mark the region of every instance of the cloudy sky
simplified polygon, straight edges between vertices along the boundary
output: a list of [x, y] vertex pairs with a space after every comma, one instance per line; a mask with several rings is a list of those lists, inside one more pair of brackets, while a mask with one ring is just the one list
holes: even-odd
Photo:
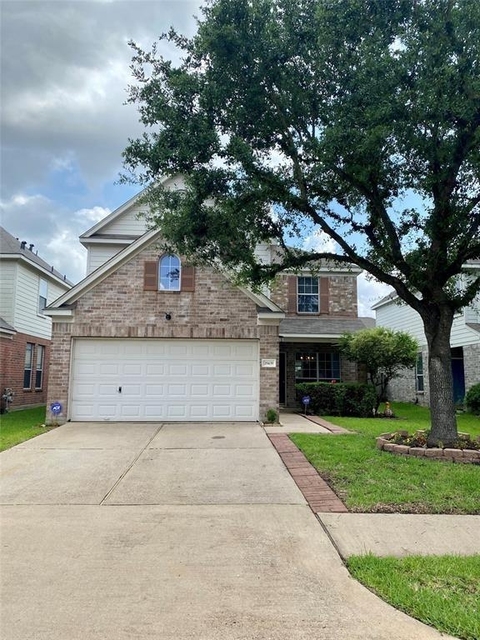
[[[185, 35], [193, 35], [195, 28], [194, 15], [199, 15], [200, 0], [1, 0], [1, 90], [2, 100], [1, 123], [1, 223], [11, 234], [34, 245], [42, 257], [75, 283], [85, 275], [86, 252], [77, 240], [79, 235], [136, 193], [137, 189], [116, 184], [121, 167], [121, 153], [130, 138], [142, 132], [134, 105], [125, 105], [127, 85], [131, 82], [130, 68], [131, 50], [127, 43], [131, 38], [147, 50], [158, 36], [172, 25]], [[360, 315], [373, 315], [369, 307], [388, 290], [386, 286], [360, 279]], [[169, 57], [176, 56], [163, 45], [162, 52]], [[308, 238], [309, 245], [315, 242], [315, 238]]]

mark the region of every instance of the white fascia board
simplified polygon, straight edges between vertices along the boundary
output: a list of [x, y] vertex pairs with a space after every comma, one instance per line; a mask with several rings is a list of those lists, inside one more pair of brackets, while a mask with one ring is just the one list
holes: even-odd
[[101, 266], [90, 274], [65, 294], [61, 296], [48, 307], [49, 310], [61, 307], [63, 305], [72, 303], [93, 288], [121, 266], [127, 262], [138, 253], [146, 246], [154, 241], [161, 234], [157, 228], [148, 232], [122, 250]]
[[0, 335], [5, 335], [9, 337], [10, 338], [11, 338], [18, 332], [15, 330], [10, 330], [6, 328], [1, 328], [0, 326]]
[[257, 325], [263, 325], [279, 326], [281, 321], [285, 318], [285, 314], [281, 313], [267, 312], [260, 312], [257, 316]]
[[330, 273], [335, 274], [357, 275], [357, 276], [363, 272], [363, 269], [357, 266], [352, 264], [351, 266], [320, 266], [319, 268], [313, 269], [306, 267], [302, 267], [297, 270], [293, 270], [289, 269], [281, 272], [277, 275], [281, 275], [283, 273], [288, 275], [309, 274], [313, 272], [318, 273], [326, 274]]
[[49, 308], [45, 308], [43, 314], [48, 316], [58, 321], [61, 318], [73, 318], [74, 313], [72, 309]]
[[[284, 317], [283, 311], [265, 295], [261, 293], [255, 293], [246, 287], [238, 287], [240, 291], [241, 291], [248, 297], [257, 305], [261, 307], [266, 307], [272, 311], [283, 314], [282, 317]], [[228, 274], [226, 277], [228, 278]]]
[[386, 298], [385, 298], [379, 301], [370, 307], [373, 311], [379, 308], [388, 304], [392, 304], [390, 303], [395, 302], [399, 299], [399, 296], [395, 293], [394, 295], [393, 293]]
[[72, 285], [62, 278], [60, 278], [54, 273], [32, 260], [29, 260], [28, 257], [21, 254], [1, 254], [0, 259], [7, 259], [21, 261], [26, 263], [29, 267], [33, 267], [37, 271], [57, 284], [63, 287], [68, 290], [72, 289]]
[[101, 236], [97, 236], [90, 238], [83, 239], [81, 236], [79, 239], [80, 243], [84, 246], [87, 247], [94, 244], [119, 245], [126, 245], [130, 244], [136, 240], [144, 234], [140, 234], [135, 236], [126, 236], [122, 238], [113, 238], [107, 235]]
[[341, 334], [314, 334], [316, 335], [308, 334], [284, 334], [280, 333], [279, 337], [282, 342], [332, 342], [336, 342], [341, 338]]

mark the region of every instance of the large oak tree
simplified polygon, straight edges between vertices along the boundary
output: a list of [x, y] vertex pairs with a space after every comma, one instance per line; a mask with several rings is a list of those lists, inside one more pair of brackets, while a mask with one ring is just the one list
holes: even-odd
[[[421, 315], [428, 344], [432, 428], [430, 442], [450, 443], [457, 437], [450, 359], [450, 335], [454, 314], [473, 301], [480, 288], [480, 277], [468, 273], [468, 262], [480, 259], [480, 2], [476, 0], [236, 0], [212, 0], [203, 8], [196, 35], [186, 39], [172, 30], [160, 38], [160, 44], [175, 44], [182, 57], [177, 65], [160, 55], [158, 45], [146, 52], [132, 42], [134, 83], [130, 88], [129, 101], [136, 104], [146, 131], [140, 139], [130, 140], [123, 157], [128, 177], [147, 186], [146, 198], [151, 208], [151, 223], [160, 226], [167, 241], [179, 251], [205, 262], [221, 261], [245, 281], [260, 283], [282, 270], [316, 265], [325, 260], [353, 263], [394, 288], [400, 299]], [[313, 227], [335, 241], [335, 251], [304, 251], [294, 248]], [[284, 248], [278, 263], [268, 266], [256, 264], [254, 249], [258, 241], [275, 240]], [[180, 173], [186, 177], [185, 189], [174, 193], [164, 190], [158, 177]]]

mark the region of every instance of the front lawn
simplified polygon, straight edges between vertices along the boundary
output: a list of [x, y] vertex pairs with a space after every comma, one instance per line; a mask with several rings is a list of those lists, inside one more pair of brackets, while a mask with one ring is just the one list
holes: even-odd
[[[355, 433], [342, 435], [291, 434], [291, 438], [344, 502], [350, 511], [365, 512], [444, 513], [459, 514], [480, 514], [480, 466], [456, 464], [404, 456], [396, 456], [376, 449], [375, 437], [383, 432], [406, 428], [409, 432], [429, 427], [429, 410], [422, 407], [399, 403], [392, 406], [399, 419], [325, 417], [326, 419]], [[459, 429], [477, 436], [480, 432], [480, 418], [462, 413], [459, 417]]]
[[347, 562], [348, 569], [355, 578], [387, 602], [411, 616], [443, 632], [465, 640], [477, 640], [480, 636], [480, 555], [468, 557], [456, 556], [414, 556], [402, 558], [378, 558], [371, 555], [350, 557]]
[[45, 421], [45, 406], [29, 409], [14, 411], [6, 414], [0, 415], [0, 452], [47, 431], [49, 429], [41, 426]]

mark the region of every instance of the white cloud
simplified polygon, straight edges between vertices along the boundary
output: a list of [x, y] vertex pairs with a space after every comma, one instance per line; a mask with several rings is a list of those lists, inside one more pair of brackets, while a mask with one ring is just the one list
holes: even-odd
[[357, 279], [358, 289], [358, 302], [359, 306], [358, 313], [359, 316], [375, 317], [375, 313], [370, 307], [392, 291], [391, 287], [377, 280], [370, 276], [365, 272], [362, 272]]
[[305, 237], [302, 244], [302, 248], [309, 251], [322, 252], [335, 253], [337, 249], [337, 244], [332, 238], [322, 231], [317, 230], [310, 235]]
[[0, 203], [2, 225], [12, 235], [35, 245], [34, 250], [38, 251], [38, 255], [73, 282], [77, 282], [85, 276], [86, 268], [86, 251], [78, 241], [78, 236], [110, 213], [110, 209], [98, 206], [73, 210], [68, 209], [39, 194], [33, 195], [20, 194], [16, 194], [10, 199]]

